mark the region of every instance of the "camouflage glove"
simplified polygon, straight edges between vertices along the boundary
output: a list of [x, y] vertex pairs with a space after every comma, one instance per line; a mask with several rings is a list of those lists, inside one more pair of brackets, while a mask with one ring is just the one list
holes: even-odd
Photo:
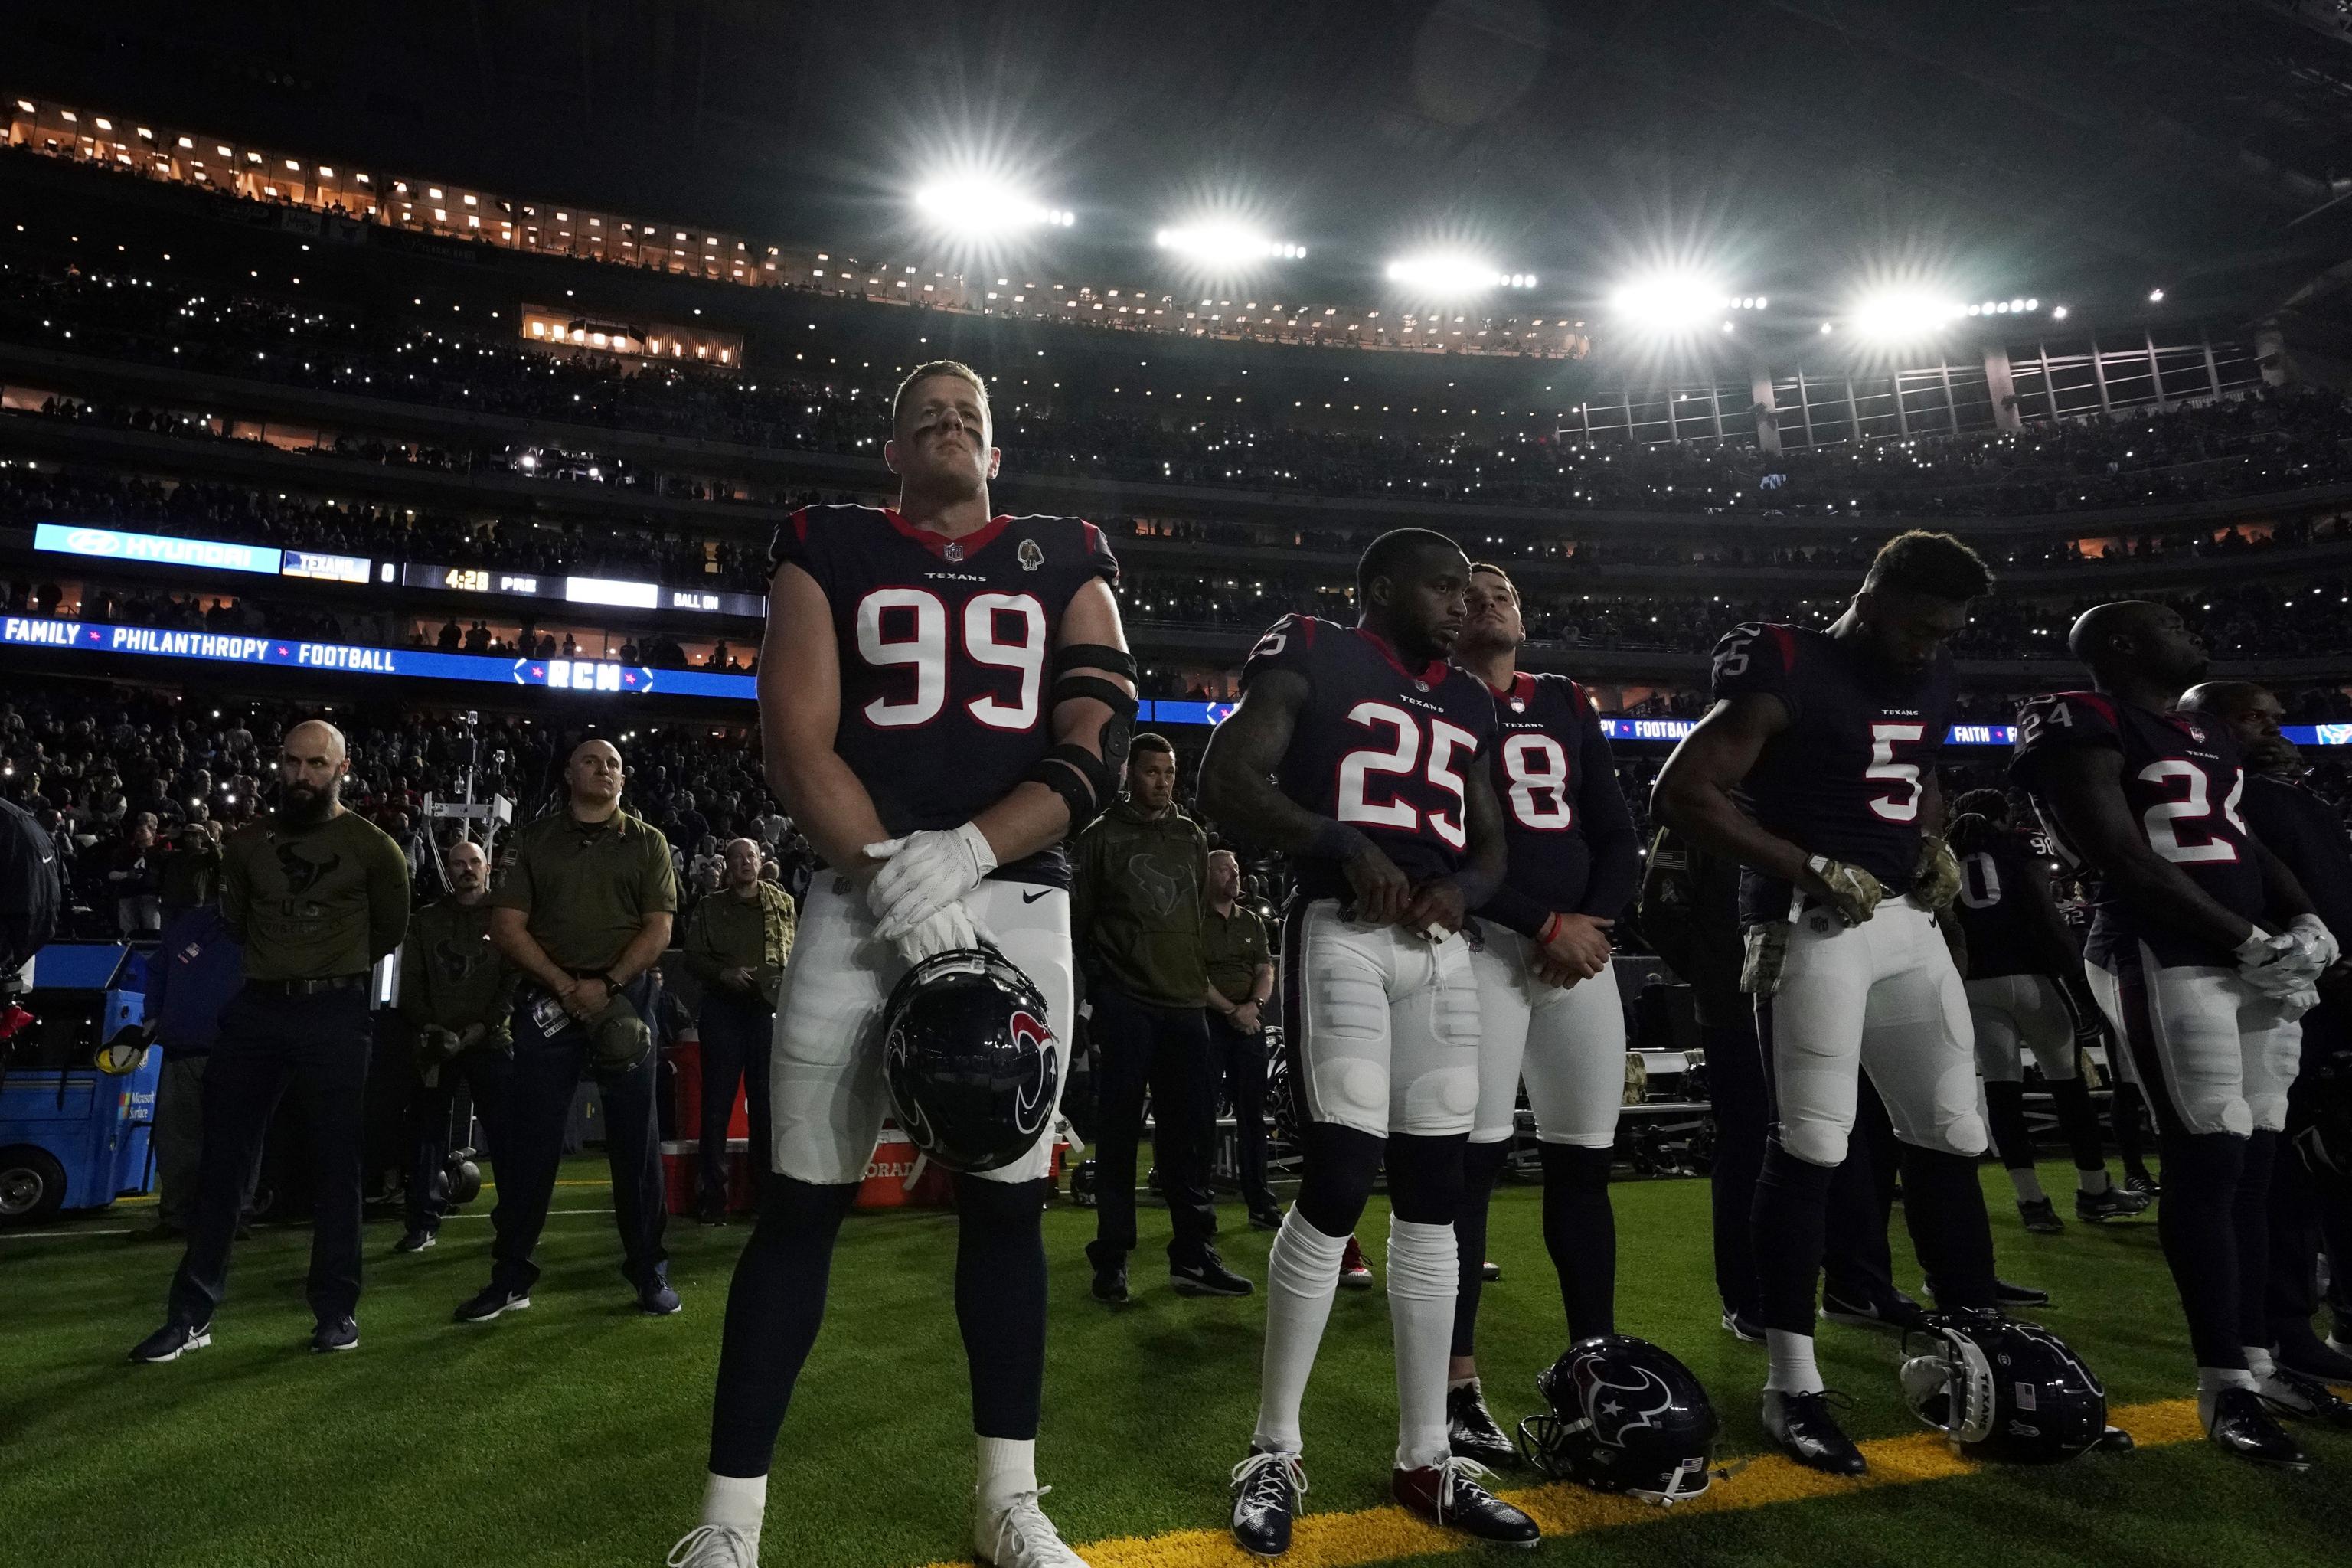
[[1870, 919], [1885, 893], [1881, 882], [1869, 871], [1822, 856], [1813, 856], [1807, 865], [1825, 887], [1824, 900], [1846, 927], [1856, 926]]
[[1927, 909], [1939, 912], [1948, 908], [1958, 896], [1961, 886], [1961, 874], [1958, 860], [1943, 835], [1924, 834], [1920, 852], [1914, 871], [1913, 894]]
[[586, 1027], [591, 1069], [600, 1075], [623, 1075], [641, 1066], [653, 1050], [652, 1034], [638, 1012], [625, 996], [615, 994]]
[[1793, 925], [1786, 921], [1769, 921], [1747, 928], [1744, 933], [1745, 954], [1738, 989], [1742, 994], [1758, 996], [1769, 996], [1778, 993]]

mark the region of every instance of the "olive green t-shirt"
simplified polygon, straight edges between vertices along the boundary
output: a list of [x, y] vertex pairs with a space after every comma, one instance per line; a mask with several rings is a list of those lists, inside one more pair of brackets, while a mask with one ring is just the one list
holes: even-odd
[[1267, 933], [1258, 914], [1237, 904], [1229, 915], [1220, 915], [1213, 905], [1203, 905], [1202, 931], [1202, 946], [1209, 984], [1224, 999], [1237, 1005], [1254, 997], [1257, 970], [1270, 962]]
[[299, 825], [276, 816], [247, 825], [226, 841], [222, 862], [222, 913], [244, 947], [244, 975], [248, 981], [309, 980], [362, 974], [398, 945], [407, 922], [411, 883], [404, 857], [393, 839], [357, 814], [346, 810], [317, 825]]
[[485, 1026], [481, 1044], [503, 1050], [509, 1037], [509, 1014], [519, 974], [491, 943], [488, 926], [491, 905], [487, 899], [468, 907], [448, 897], [415, 914], [404, 942], [397, 1006], [402, 1017], [415, 1029], [435, 1025], [461, 1034], [476, 1024]]
[[539, 818], [515, 833], [513, 859], [489, 899], [493, 905], [524, 911], [529, 931], [554, 963], [571, 971], [599, 972], [612, 965], [643, 928], [649, 914], [675, 912], [678, 901], [670, 848], [662, 832], [625, 810], [600, 824], [582, 824], [564, 807]]

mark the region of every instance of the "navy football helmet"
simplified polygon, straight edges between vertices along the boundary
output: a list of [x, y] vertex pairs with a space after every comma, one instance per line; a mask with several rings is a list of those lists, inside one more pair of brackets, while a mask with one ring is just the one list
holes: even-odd
[[1945, 1432], [1955, 1452], [2014, 1462], [2051, 1462], [2074, 1458], [2099, 1445], [2105, 1432], [2105, 1398], [2099, 1380], [2063, 1341], [2042, 1326], [2009, 1320], [1995, 1312], [1977, 1310], [1930, 1314], [1923, 1331], [1931, 1342], [1927, 1352], [1906, 1359], [1900, 1375], [1907, 1405], [1924, 1423]]
[[1536, 1380], [1550, 1413], [1528, 1417], [1519, 1424], [1517, 1446], [1528, 1464], [1550, 1478], [1573, 1479], [1601, 1491], [1622, 1492], [1662, 1506], [1700, 1495], [1708, 1489], [1721, 1425], [1701, 1384], [1685, 1365], [1662, 1348], [1638, 1338], [1610, 1333], [1578, 1342]]
[[893, 989], [886, 1006], [883, 1044], [884, 1074], [898, 1125], [926, 1156], [952, 1171], [976, 1173], [1000, 1169], [1028, 1155], [1053, 1120], [1061, 1082], [1060, 1058], [1043, 994], [1024, 973], [992, 947], [940, 952], [911, 967]]

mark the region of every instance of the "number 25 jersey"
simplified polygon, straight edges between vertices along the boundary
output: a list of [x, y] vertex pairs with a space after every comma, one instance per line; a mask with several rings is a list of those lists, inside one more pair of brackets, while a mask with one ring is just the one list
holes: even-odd
[[[1466, 778], [1469, 769], [1488, 767], [1497, 729], [1494, 700], [1477, 679], [1440, 659], [1417, 668], [1373, 632], [1294, 614], [1275, 624], [1255, 646], [1243, 670], [1243, 690], [1267, 669], [1295, 670], [1306, 679], [1309, 692], [1276, 773], [1279, 789], [1297, 805], [1363, 832], [1415, 884], [1460, 870], [1467, 851]], [[1302, 856], [1297, 861], [1298, 899], [1354, 897], [1338, 861]]]
[[[1077, 590], [1093, 578], [1117, 584], [1117, 564], [1099, 529], [1075, 517], [1001, 516], [956, 541], [912, 526], [892, 510], [836, 504], [800, 510], [777, 531], [771, 552], [771, 570], [789, 562], [807, 572], [826, 595], [835, 632], [841, 691], [835, 750], [865, 786], [888, 834], [956, 827], [1011, 792], [1053, 745], [1049, 675], [1062, 616]], [[1066, 860], [1058, 846], [999, 870], [1005, 879], [1067, 885]]]
[[[2099, 692], [2073, 691], [2039, 698], [2021, 707], [2015, 730], [2011, 777], [2034, 795], [2053, 842], [2074, 866], [2093, 869], [2064, 836], [2036, 787], [2051, 755], [2074, 747], [2108, 747], [2122, 753], [2122, 784], [2127, 808], [2146, 844], [2224, 907], [2254, 921], [2266, 904], [2262, 869], [2253, 858], [2253, 838], [2239, 810], [2246, 782], [2238, 746], [2222, 726], [2202, 715], [2154, 711]], [[2099, 878], [2093, 886], [2094, 920], [2085, 947], [2086, 958], [2112, 970], [2111, 954], [2135, 942], [2145, 942], [2162, 965], [2234, 965], [2233, 955], [2136, 910]]]
[[[1738, 796], [1760, 825], [1808, 851], [1868, 870], [1893, 897], [1911, 888], [1921, 846], [1919, 809], [1926, 781], [1944, 746], [1955, 701], [1956, 679], [1948, 654], [1940, 650], [1926, 671], [1907, 673], [1820, 630], [1763, 622], [1738, 626], [1719, 641], [1713, 658], [1713, 695], [1718, 701], [1753, 693], [1775, 696], [1788, 710], [1789, 726], [1767, 742]], [[1741, 875], [1741, 917], [1744, 926], [1790, 919], [1791, 886], [1748, 868]]]

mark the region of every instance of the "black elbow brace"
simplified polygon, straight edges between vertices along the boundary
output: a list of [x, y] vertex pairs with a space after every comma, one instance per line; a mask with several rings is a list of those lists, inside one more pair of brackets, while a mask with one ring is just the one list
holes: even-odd
[[1102, 670], [1132, 682], [1136, 678], [1138, 667], [1132, 654], [1124, 649], [1108, 645], [1073, 644], [1055, 650], [1054, 668], [1057, 677], [1076, 669], [1090, 668]]
[[[1065, 743], [1054, 747], [1024, 777], [1024, 781], [1040, 783], [1061, 797], [1068, 808], [1072, 831], [1090, 823], [1118, 790], [1118, 768], [1079, 744]], [[1104, 728], [1105, 742], [1108, 742], [1113, 725], [1108, 722]]]

